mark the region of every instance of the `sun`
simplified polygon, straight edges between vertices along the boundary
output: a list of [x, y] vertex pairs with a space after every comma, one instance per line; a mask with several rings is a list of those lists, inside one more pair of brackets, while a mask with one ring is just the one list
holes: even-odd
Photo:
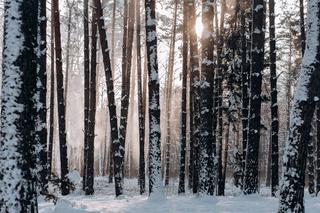
[[196, 27], [195, 25], [196, 33], [199, 39], [202, 35], [203, 27], [203, 26], [202, 22], [201, 17], [197, 17], [196, 22]]

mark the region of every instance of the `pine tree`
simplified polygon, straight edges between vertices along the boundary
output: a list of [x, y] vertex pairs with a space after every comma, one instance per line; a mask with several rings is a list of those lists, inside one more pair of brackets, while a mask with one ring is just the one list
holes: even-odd
[[[42, 37], [41, 23], [39, 17], [43, 15], [42, 10], [43, 3], [36, 0], [6, 0], [4, 3], [4, 37], [3, 50], [2, 73], [1, 110], [0, 160], [0, 212], [16, 213], [17, 212], [38, 212], [37, 201], [37, 173], [38, 171], [37, 164], [42, 161], [42, 154], [45, 152], [42, 139], [43, 135], [39, 134], [38, 130], [44, 130], [39, 128], [39, 124], [43, 125], [42, 117], [42, 93], [37, 84], [39, 80], [43, 83], [45, 74], [43, 67], [43, 60], [37, 60], [41, 58], [40, 50], [46, 47], [39, 44]], [[41, 114], [37, 114], [39, 109]]]
[[141, 56], [141, 28], [140, 7], [140, 0], [137, 0], [136, 3], [136, 15], [135, 13], [136, 19], [136, 40], [137, 62], [137, 70], [138, 96], [139, 130], [139, 178], [140, 194], [144, 194], [145, 192], [145, 148], [144, 150], [145, 142], [145, 106], [144, 102], [145, 102], [142, 89], [142, 77]]
[[262, 71], [264, 67], [264, 28], [265, 9], [263, 0], [253, 0], [252, 11], [252, 41], [251, 48], [252, 60], [251, 64], [250, 89], [249, 114], [248, 127], [249, 128], [247, 145], [246, 158], [244, 188], [244, 193], [249, 194], [256, 193], [258, 189], [258, 165], [259, 159], [258, 155], [259, 151], [260, 131], [261, 123], [260, 119], [261, 107], [261, 95], [262, 75]]
[[190, 129], [191, 133], [190, 134], [189, 173], [189, 185], [192, 189], [193, 193], [197, 193], [199, 184], [199, 149], [200, 133], [199, 129], [200, 123], [200, 78], [199, 65], [198, 44], [195, 25], [196, 25], [195, 3], [194, 0], [189, 0], [187, 6], [188, 4], [188, 11], [190, 19], [188, 28], [190, 41]]
[[270, 74], [271, 96], [271, 142], [270, 140], [271, 146], [271, 184], [271, 188], [272, 196], [275, 196], [278, 189], [279, 183], [279, 158], [278, 137], [279, 130], [278, 111], [278, 96], [277, 84], [276, 61], [276, 49], [275, 26], [275, 14], [274, 7], [275, 9], [275, 4], [274, 0], [269, 0], [269, 18], [270, 50]]
[[84, 24], [84, 55], [84, 162], [83, 166], [84, 164], [83, 172], [84, 170], [83, 179], [83, 190], [85, 190], [87, 184], [86, 183], [86, 179], [87, 175], [86, 173], [87, 169], [86, 168], [87, 164], [88, 152], [89, 127], [89, 112], [90, 96], [89, 92], [90, 82], [90, 74], [89, 43], [89, 24], [88, 20], [89, 16], [88, 4], [88, 0], [84, 0], [83, 2], [84, 4], [83, 8], [84, 12], [83, 20]]
[[94, 192], [94, 156], [95, 128], [96, 106], [96, 82], [97, 60], [97, 14], [94, 8], [92, 12], [91, 27], [91, 59], [90, 63], [91, 67], [90, 71], [89, 96], [89, 108], [88, 131], [88, 141], [87, 158], [85, 175], [86, 175], [86, 184], [85, 191], [86, 195], [92, 195]]
[[67, 178], [68, 170], [68, 162], [67, 149], [66, 132], [65, 127], [66, 123], [65, 116], [65, 101], [64, 97], [63, 78], [62, 58], [61, 47], [61, 41], [59, 9], [59, 0], [53, 0], [52, 4], [54, 9], [54, 18], [55, 42], [55, 46], [56, 64], [55, 62], [56, 70], [56, 76], [57, 86], [56, 84], [57, 92], [58, 114], [59, 131], [60, 153], [61, 177], [61, 192], [63, 196], [69, 194], [68, 181], [68, 176]]
[[293, 103], [290, 118], [290, 125], [288, 138], [286, 142], [284, 157], [284, 168], [283, 181], [280, 190], [280, 202], [279, 213], [289, 212], [304, 212], [304, 205], [303, 201], [304, 195], [304, 185], [307, 151], [307, 144], [310, 139], [311, 123], [315, 107], [315, 97], [319, 97], [320, 93], [319, 89], [320, 75], [320, 47], [319, 43], [320, 37], [320, 2], [316, 0], [308, 0], [308, 28], [307, 33], [306, 48], [301, 67], [300, 73], [294, 95]]
[[105, 71], [108, 99], [108, 105], [110, 117], [111, 136], [112, 144], [112, 148], [113, 153], [112, 154], [114, 162], [115, 186], [116, 197], [117, 196], [123, 195], [122, 170], [123, 149], [119, 143], [118, 132], [117, 117], [115, 101], [114, 87], [111, 66], [110, 54], [110, 50], [108, 47], [107, 37], [105, 25], [103, 17], [103, 11], [102, 6], [100, 0], [94, 0], [94, 6], [96, 7], [98, 19], [98, 29], [100, 41], [104, 67]]
[[187, 114], [186, 108], [187, 102], [187, 85], [188, 63], [188, 25], [187, 21], [188, 15], [188, 9], [187, 4], [188, 4], [187, 0], [183, 0], [183, 42], [182, 53], [183, 57], [182, 74], [182, 88], [181, 109], [181, 128], [180, 149], [180, 161], [179, 182], [178, 193], [185, 193], [185, 185], [186, 153], [186, 136]]
[[161, 186], [162, 182], [161, 177], [161, 160], [160, 121], [160, 104], [159, 81], [158, 68], [157, 45], [156, 16], [155, 5], [155, 0], [145, 0], [145, 7], [146, 15], [145, 13], [146, 29], [146, 44], [148, 65], [148, 73], [149, 79], [148, 83], [149, 91], [149, 189], [150, 197], [152, 194], [161, 193]]
[[202, 18], [203, 30], [201, 40], [202, 61], [201, 66], [201, 79], [202, 83], [201, 88], [201, 121], [200, 144], [199, 148], [200, 150], [200, 157], [199, 186], [199, 193], [207, 193], [213, 196], [214, 186], [214, 182], [213, 178], [214, 174], [213, 168], [214, 160], [215, 141], [213, 141], [213, 105], [214, 73], [213, 48], [214, 44], [213, 37], [213, 20], [214, 16], [213, 9], [213, 0], [202, 0]]

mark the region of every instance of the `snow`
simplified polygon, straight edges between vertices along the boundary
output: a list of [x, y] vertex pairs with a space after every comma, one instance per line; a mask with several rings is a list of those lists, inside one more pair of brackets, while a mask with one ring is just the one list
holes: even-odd
[[[40, 213], [124, 213], [161, 213], [165, 212], [172, 213], [209, 213], [207, 212], [216, 213], [273, 213], [277, 211], [278, 207], [278, 199], [270, 197], [269, 193], [270, 189], [263, 187], [260, 192], [261, 195], [254, 195], [246, 196], [241, 194], [240, 190], [233, 188], [231, 184], [227, 184], [226, 196], [203, 196], [199, 197], [189, 193], [183, 196], [171, 193], [177, 189], [177, 184], [170, 185], [171, 189], [166, 189], [166, 197], [160, 197], [150, 199], [147, 195], [139, 196], [139, 189], [137, 183], [137, 179], [125, 180], [125, 191], [127, 195], [121, 199], [116, 199], [113, 193], [114, 185], [107, 182], [108, 178], [97, 177], [96, 180], [96, 195], [90, 196], [85, 196], [81, 194], [75, 194], [64, 197], [58, 201], [57, 205], [41, 202], [40, 205]], [[317, 213], [320, 207], [320, 198], [306, 195], [306, 213]]]

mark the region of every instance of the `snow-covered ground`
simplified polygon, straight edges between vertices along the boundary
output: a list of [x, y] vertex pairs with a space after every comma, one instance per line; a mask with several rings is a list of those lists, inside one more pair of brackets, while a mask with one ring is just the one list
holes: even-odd
[[[95, 178], [95, 185], [96, 191], [94, 196], [85, 196], [79, 188], [71, 195], [60, 198], [56, 206], [50, 203], [40, 202], [40, 213], [127, 213], [206, 213], [273, 213], [277, 212], [278, 204], [278, 199], [269, 197], [267, 189], [263, 189], [259, 195], [245, 196], [228, 185], [226, 192], [227, 196], [221, 197], [197, 197], [188, 193], [183, 196], [178, 196], [175, 192], [177, 188], [174, 184], [165, 189], [166, 198], [148, 199], [148, 196], [140, 196], [138, 192], [137, 180], [125, 180], [125, 196], [117, 200], [114, 195], [114, 184], [108, 184], [107, 178]], [[320, 208], [320, 197], [310, 197], [307, 193], [306, 198], [306, 213], [318, 213]]]

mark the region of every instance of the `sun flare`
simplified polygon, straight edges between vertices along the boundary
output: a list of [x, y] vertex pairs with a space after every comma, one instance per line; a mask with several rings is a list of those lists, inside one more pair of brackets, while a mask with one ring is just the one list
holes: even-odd
[[203, 29], [203, 25], [202, 22], [201, 17], [197, 17], [196, 22], [196, 26], [195, 27], [197, 36], [200, 38], [202, 34]]

